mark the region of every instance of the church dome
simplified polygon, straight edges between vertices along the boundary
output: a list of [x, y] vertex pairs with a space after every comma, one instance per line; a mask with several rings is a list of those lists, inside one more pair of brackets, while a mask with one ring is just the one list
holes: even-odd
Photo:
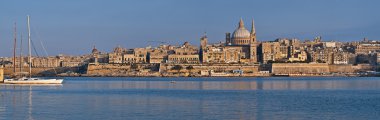
[[239, 27], [233, 32], [232, 37], [233, 39], [240, 38], [244, 38], [242, 39], [246, 38], [250, 38], [250, 33], [244, 26], [244, 22], [243, 24], [242, 18], [239, 23]]
[[92, 53], [95, 54], [99, 53], [98, 49], [96, 49], [95, 45], [92, 50]]
[[232, 44], [230, 45], [250, 45], [251, 38], [251, 34], [244, 26], [243, 20], [241, 19], [239, 23], [239, 24], [238, 28], [234, 31], [231, 37], [232, 38], [231, 41]]
[[116, 47], [116, 49], [115, 47], [113, 52], [116, 53], [122, 53], [123, 52], [123, 48], [119, 46]]
[[239, 28], [234, 31], [232, 37], [233, 38], [249, 38], [250, 36], [250, 32], [246, 29], [243, 27], [244, 28]]

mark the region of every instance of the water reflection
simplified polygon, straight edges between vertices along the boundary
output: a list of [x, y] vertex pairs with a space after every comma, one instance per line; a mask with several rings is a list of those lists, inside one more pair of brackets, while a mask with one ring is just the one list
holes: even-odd
[[33, 111], [32, 106], [33, 106], [32, 97], [33, 93], [32, 95], [32, 86], [29, 86], [28, 102], [28, 120], [33, 120], [32, 113], [32, 109]]
[[[46, 89], [44, 88], [52, 89], [56, 89], [60, 87], [62, 87], [62, 85], [24, 85], [4, 84], [0, 84], [0, 101], [1, 99], [0, 110], [0, 119], [4, 119], [5, 118], [4, 114], [1, 114], [2, 113], [8, 113], [12, 114], [13, 118], [18, 119], [23, 119], [34, 120], [33, 115], [33, 88], [41, 88]], [[42, 101], [41, 104], [43, 104]], [[25, 117], [20, 117], [23, 116]]]
[[[96, 88], [100, 89], [104, 88], [113, 89], [156, 89], [189, 90], [296, 90], [319, 89], [376, 89], [380, 88], [380, 80], [254, 80], [252, 81], [94, 81], [95, 84], [89, 84], [84, 87], [91, 88]], [[77, 88], [81, 88], [81, 86], [77, 86]]]

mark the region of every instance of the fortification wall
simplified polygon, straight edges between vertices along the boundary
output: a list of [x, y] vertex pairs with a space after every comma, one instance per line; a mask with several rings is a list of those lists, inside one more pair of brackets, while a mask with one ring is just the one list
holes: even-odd
[[[259, 70], [259, 66], [257, 65], [252, 65], [234, 64], [161, 64], [160, 67], [160, 72], [175, 73], [182, 72], [201, 73], [201, 71], [205, 70], [209, 71], [213, 70], [215, 72], [229, 72], [235, 70], [240, 70], [244, 72], [242, 73], [257, 73]], [[176, 66], [178, 65], [183, 67], [179, 70], [177, 69], [173, 69], [174, 66]], [[192, 66], [192, 69], [188, 69], [189, 66]]]
[[131, 65], [121, 64], [89, 64], [87, 68], [87, 70], [86, 74], [89, 75], [98, 75], [102, 76], [107, 75], [119, 74], [126, 73], [131, 70]]
[[344, 64], [340, 65], [329, 65], [330, 72], [333, 73], [353, 73], [357, 71], [352, 67], [355, 67], [351, 64]]
[[329, 65], [330, 71], [330, 72], [335, 73], [351, 73], [362, 72], [371, 71], [375, 70], [375, 66], [371, 66], [370, 64], [360, 64], [356, 65], [348, 64], [343, 64], [341, 65]]
[[299, 74], [304, 74], [317, 75], [321, 74], [328, 73], [330, 72], [329, 65], [324, 63], [308, 64], [310, 63], [273, 63], [272, 66], [272, 73], [274, 73], [276, 75], [282, 75]]

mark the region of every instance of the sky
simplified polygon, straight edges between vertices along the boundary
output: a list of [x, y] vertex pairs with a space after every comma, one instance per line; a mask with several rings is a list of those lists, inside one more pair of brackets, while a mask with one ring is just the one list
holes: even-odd
[[179, 45], [186, 41], [198, 46], [200, 37], [206, 32], [210, 43], [224, 41], [226, 32], [233, 32], [236, 28], [241, 17], [245, 22], [245, 26], [250, 29], [251, 20], [254, 18], [258, 41], [270, 41], [279, 38], [297, 38], [303, 40], [321, 36], [324, 41], [356, 41], [361, 40], [365, 37], [371, 40], [380, 40], [380, 13], [379, 0], [0, 0], [0, 56], [12, 56], [14, 27], [16, 21], [18, 45], [20, 41], [20, 36], [23, 35], [23, 53], [26, 53], [27, 15], [31, 15], [31, 38], [39, 55], [45, 55], [42, 45], [49, 55], [63, 54], [68, 55], [78, 55], [89, 54], [94, 46], [101, 51], [110, 52], [114, 47], [119, 46], [126, 48], [156, 46], [163, 42], [174, 45]]

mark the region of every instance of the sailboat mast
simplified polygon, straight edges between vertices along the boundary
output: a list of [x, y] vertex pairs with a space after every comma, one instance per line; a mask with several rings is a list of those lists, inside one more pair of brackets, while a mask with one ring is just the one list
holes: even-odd
[[16, 72], [16, 48], [17, 42], [16, 44], [17, 38], [16, 39], [17, 35], [16, 22], [14, 24], [14, 41], [13, 56], [13, 74], [17, 73]]
[[20, 74], [22, 71], [23, 66], [22, 63], [23, 63], [22, 50], [23, 45], [22, 44], [23, 41], [22, 38], [23, 37], [21, 32], [20, 39]]
[[31, 45], [30, 47], [31, 43], [31, 39], [30, 26], [30, 17], [28, 14], [27, 19], [27, 23], [28, 27], [27, 25], [28, 33], [28, 50], [29, 54], [28, 52], [29, 55], [28, 56], [29, 70], [29, 76], [30, 78], [32, 73], [31, 72]]

